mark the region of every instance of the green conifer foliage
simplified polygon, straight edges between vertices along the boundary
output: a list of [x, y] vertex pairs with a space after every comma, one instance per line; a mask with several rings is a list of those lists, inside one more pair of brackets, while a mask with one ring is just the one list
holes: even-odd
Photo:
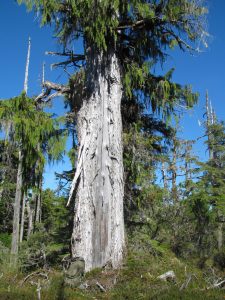
[[[197, 248], [200, 252], [200, 256], [211, 254], [217, 249], [221, 250], [223, 242], [224, 231], [225, 211], [224, 207], [225, 199], [225, 180], [224, 182], [225, 174], [225, 127], [223, 122], [220, 123], [216, 121], [215, 123], [207, 126], [207, 130], [209, 130], [212, 138], [206, 142], [212, 149], [213, 153], [213, 158], [204, 163], [199, 163], [202, 174], [199, 181], [193, 184], [190, 195], [188, 199], [192, 213], [194, 217], [194, 223], [196, 224], [195, 233], [196, 237], [195, 244], [197, 244]], [[219, 231], [220, 237], [219, 239], [217, 231]]]
[[[135, 97], [140, 101], [144, 100], [151, 105], [153, 112], [163, 113], [165, 115], [170, 114], [175, 104], [180, 101], [184, 103], [188, 106], [192, 106], [197, 100], [197, 94], [191, 92], [191, 88], [187, 86], [183, 87], [171, 81], [173, 70], [161, 77], [155, 76], [151, 71], [154, 64], [158, 61], [164, 62], [166, 55], [167, 48], [173, 48], [176, 46], [183, 50], [193, 50], [193, 46], [196, 41], [204, 42], [203, 38], [206, 34], [204, 30], [205, 23], [204, 18], [207, 11], [200, 1], [180, 0], [153, 0], [149, 1], [135, 0], [126, 1], [114, 0], [65, 0], [61, 1], [55, 0], [18, 0], [18, 4], [25, 3], [30, 11], [33, 9], [41, 15], [41, 25], [50, 24], [54, 26], [56, 34], [60, 43], [64, 44], [64, 49], [69, 49], [73, 41], [81, 37], [83, 40], [85, 55], [89, 52], [102, 51], [106, 53], [114, 50], [120, 59], [122, 69], [123, 83], [126, 94], [129, 98]], [[73, 59], [73, 54], [71, 54], [71, 62]]]
[[[23, 154], [23, 167], [24, 189], [26, 189], [26, 184], [33, 186], [36, 180], [36, 177], [43, 173], [44, 166], [46, 161], [45, 156], [46, 151], [51, 159], [58, 159], [64, 148], [65, 142], [65, 136], [62, 140], [59, 136], [60, 131], [59, 128], [59, 123], [48, 114], [43, 111], [36, 109], [36, 104], [34, 100], [26, 96], [24, 92], [20, 96], [7, 100], [0, 101], [0, 121], [3, 127], [3, 128], [10, 127], [10, 134], [7, 136], [11, 143], [20, 147]], [[54, 149], [50, 146], [54, 143]]]
[[225, 182], [225, 126], [223, 122], [217, 122], [209, 126], [210, 131], [213, 139], [208, 141], [208, 147], [211, 147], [213, 152], [213, 159], [209, 160], [206, 164], [203, 164], [204, 175], [202, 179], [207, 193], [210, 199], [210, 204], [217, 209], [222, 212], [225, 217], [225, 214]]
[[[80, 147], [80, 154], [68, 204], [72, 198], [72, 193], [77, 191], [74, 225], [72, 239], [72, 256], [84, 257], [86, 270], [105, 265], [110, 261], [113, 267], [120, 266], [124, 244], [124, 233], [122, 207], [123, 202], [122, 155], [120, 104], [128, 103], [128, 107], [141, 105], [146, 105], [149, 111], [168, 118], [173, 112], [177, 103], [190, 107], [197, 101], [198, 95], [192, 92], [190, 86], [182, 86], [172, 81], [173, 68], [162, 76], [156, 76], [153, 67], [158, 63], [163, 63], [167, 56], [168, 50], [177, 46], [181, 49], [192, 51], [196, 42], [200, 42], [205, 33], [204, 28], [204, 17], [206, 10], [199, 0], [131, 0], [127, 1], [117, 0], [48, 0], [18, 0], [18, 4], [25, 3], [29, 10], [35, 10], [40, 17], [42, 25], [51, 24], [55, 29], [55, 33], [63, 47], [62, 56], [67, 56], [69, 60], [56, 64], [60, 66], [74, 64], [75, 72], [64, 94], [70, 94], [68, 98], [71, 102], [78, 121], [78, 128]], [[158, 144], [158, 140], [145, 141], [145, 134], [142, 130], [143, 125], [138, 122], [134, 122], [133, 126], [138, 142], [146, 152], [153, 149], [152, 144]], [[140, 169], [143, 174], [152, 169], [151, 160], [146, 166], [139, 158], [136, 165], [126, 166], [131, 168], [132, 178], [138, 186], [144, 178], [138, 175]], [[109, 124], [104, 109], [112, 111], [115, 128], [115, 132], [107, 131]], [[73, 53], [73, 42], [80, 38], [83, 42], [84, 54]], [[103, 153], [111, 160], [117, 161], [119, 168], [112, 164], [106, 166], [106, 162], [102, 163]], [[117, 137], [109, 146], [105, 147], [103, 141], [110, 136]], [[157, 194], [156, 199], [163, 199], [158, 191], [150, 191], [149, 194]], [[82, 60], [83, 72], [79, 74], [80, 67], [76, 64]], [[93, 182], [93, 193], [86, 193]], [[115, 215], [115, 219], [105, 217], [109, 214]], [[109, 98], [113, 108], [107, 108]], [[86, 129], [90, 130], [86, 140]], [[94, 131], [99, 132], [94, 139]], [[51, 91], [46, 86], [47, 94]], [[115, 202], [112, 195], [117, 195]], [[103, 200], [101, 206], [99, 198]], [[88, 155], [93, 152], [92, 158]], [[92, 180], [92, 169], [94, 176]], [[108, 155], [113, 152], [113, 156]], [[115, 183], [114, 187], [111, 182]]]

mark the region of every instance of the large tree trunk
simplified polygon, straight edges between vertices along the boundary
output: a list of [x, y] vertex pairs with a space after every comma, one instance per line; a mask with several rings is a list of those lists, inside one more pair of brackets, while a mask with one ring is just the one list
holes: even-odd
[[110, 54], [106, 55], [98, 54], [92, 52], [87, 60], [86, 79], [86, 96], [79, 109], [77, 119], [79, 146], [78, 160], [76, 173], [72, 184], [71, 193], [75, 190], [75, 211], [74, 224], [72, 236], [72, 258], [77, 257], [85, 261], [85, 271], [108, 264], [115, 268], [120, 266], [123, 258], [124, 240], [123, 199], [124, 190], [123, 171], [122, 144], [122, 126], [120, 104], [121, 106], [122, 90], [119, 62], [115, 54]]
[[19, 232], [20, 212], [20, 206], [22, 194], [22, 155], [21, 151], [19, 151], [19, 155], [18, 170], [17, 175], [16, 192], [14, 206], [13, 225], [12, 241], [11, 246], [11, 261], [12, 263], [16, 263], [18, 254], [19, 238]]

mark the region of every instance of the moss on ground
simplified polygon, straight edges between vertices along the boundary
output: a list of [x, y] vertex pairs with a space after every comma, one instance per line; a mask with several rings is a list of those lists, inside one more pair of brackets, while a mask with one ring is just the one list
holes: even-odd
[[[154, 251], [150, 252], [142, 251], [128, 251], [127, 257], [121, 270], [97, 269], [85, 275], [82, 285], [78, 288], [72, 288], [63, 285], [63, 273], [52, 269], [48, 275], [48, 280], [37, 274], [24, 282], [23, 281], [27, 274], [22, 274], [14, 269], [11, 269], [3, 264], [0, 267], [0, 300], [15, 300], [37, 299], [37, 286], [35, 285], [39, 280], [41, 287], [41, 300], [81, 300], [98, 299], [133, 300], [156, 299], [165, 300], [188, 299], [192, 300], [211, 299], [216, 299], [220, 300], [225, 299], [225, 295], [224, 290], [214, 289], [205, 290], [208, 285], [205, 276], [206, 270], [200, 270], [190, 262], [179, 259], [164, 245], [153, 242], [152, 245]], [[176, 281], [168, 282], [162, 281], [156, 278], [163, 273], [172, 269], [176, 275]], [[180, 287], [187, 279], [190, 274], [194, 274], [187, 288], [180, 291]]]

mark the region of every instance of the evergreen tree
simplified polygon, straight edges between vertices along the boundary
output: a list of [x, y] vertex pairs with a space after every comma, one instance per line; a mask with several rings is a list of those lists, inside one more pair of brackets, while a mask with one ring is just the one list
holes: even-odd
[[[51, 24], [55, 26], [57, 36], [64, 47], [63, 56], [68, 56], [68, 60], [57, 65], [66, 66], [72, 64], [77, 68], [77, 61], [86, 61], [83, 71], [79, 71], [68, 88], [47, 83], [45, 96], [50, 94], [50, 89], [55, 89], [59, 92], [71, 94], [75, 105], [73, 110], [77, 111], [76, 120], [79, 145], [77, 166], [71, 189], [70, 199], [75, 195], [75, 207], [74, 228], [72, 236], [72, 257], [78, 257], [85, 262], [86, 271], [109, 264], [116, 268], [121, 265], [125, 245], [124, 232], [123, 207], [124, 184], [123, 175], [121, 104], [123, 98], [128, 99], [133, 99], [137, 102], [149, 103], [153, 112], [169, 115], [177, 102], [193, 105], [197, 99], [197, 95], [192, 93], [189, 87], [183, 87], [171, 81], [172, 70], [164, 76], [156, 76], [151, 72], [151, 68], [159, 59], [162, 63], [166, 57], [165, 49], [178, 45], [182, 50], [191, 49], [193, 44], [203, 34], [202, 19], [206, 11], [199, 1], [180, 0], [144, 1], [140, 0], [120, 1], [67, 0], [63, 1], [53, 0], [19, 0], [18, 3], [26, 3], [29, 9], [34, 8], [41, 16], [42, 25]], [[83, 37], [84, 54], [76, 54], [69, 49], [73, 42], [80, 37]], [[185, 37], [191, 42], [187, 44], [181, 37]]]
[[223, 239], [224, 231], [223, 224], [225, 221], [225, 192], [224, 194], [225, 188], [225, 127], [224, 123], [220, 123], [216, 122], [208, 127], [212, 138], [208, 140], [208, 146], [211, 150], [213, 154], [213, 158], [211, 159], [205, 164], [203, 166], [204, 173], [202, 179], [206, 192], [209, 198], [209, 203], [210, 207], [215, 213], [215, 220], [218, 225], [217, 242], [218, 240], [218, 248], [221, 249], [223, 245]]
[[[165, 145], [171, 137], [172, 129], [161, 121], [157, 120], [150, 115], [142, 114], [140, 116], [136, 115], [135, 122], [130, 122], [128, 126], [124, 128], [123, 139], [124, 151], [123, 153], [124, 157], [123, 161], [124, 163], [125, 185], [124, 207], [125, 223], [132, 231], [132, 227], [136, 225], [142, 226], [148, 224], [151, 218], [155, 219], [156, 216], [150, 212], [155, 204], [153, 195], [158, 192], [158, 188], [153, 186], [156, 185], [156, 172], [161, 156], [169, 149]], [[124, 123], [126, 124], [125, 115], [124, 117]]]
[[212, 256], [216, 249], [222, 252], [223, 243], [225, 215], [224, 206], [225, 197], [224, 193], [225, 189], [225, 184], [224, 180], [225, 176], [224, 170], [225, 156], [225, 127], [223, 122], [219, 123], [214, 117], [214, 123], [206, 123], [206, 135], [210, 134], [210, 138], [206, 140], [207, 147], [210, 151], [209, 160], [205, 162], [198, 162], [198, 176], [199, 180], [194, 182], [190, 181], [191, 187], [187, 193], [186, 203], [190, 210], [192, 223], [195, 227], [193, 231], [192, 243], [203, 263], [208, 256]]
[[17, 157], [17, 150], [15, 146], [5, 140], [0, 140], [0, 165], [1, 169], [0, 174], [0, 178], [1, 182], [0, 187], [0, 232], [4, 234], [11, 234], [12, 230], [13, 210], [13, 200], [15, 195], [15, 191], [16, 185], [15, 187], [18, 160]]
[[[13, 238], [12, 255], [16, 258], [18, 253], [19, 233], [20, 208], [22, 195], [30, 188], [34, 186], [38, 176], [43, 173], [43, 169], [45, 164], [45, 155], [44, 149], [49, 146], [49, 155], [55, 156], [59, 150], [57, 146], [58, 134], [57, 127], [57, 121], [53, 119], [50, 115], [42, 111], [37, 111], [35, 99], [28, 98], [24, 92], [19, 96], [8, 100], [0, 101], [0, 120], [1, 124], [6, 124], [10, 120], [11, 128], [10, 136], [8, 134], [8, 142], [12, 144], [20, 150], [17, 151], [18, 159], [18, 167], [17, 184], [16, 188], [17, 190], [16, 195], [18, 195], [18, 202], [14, 207], [14, 223]], [[51, 149], [50, 144], [54, 142], [54, 150]], [[60, 145], [60, 141], [58, 141], [58, 145]]]

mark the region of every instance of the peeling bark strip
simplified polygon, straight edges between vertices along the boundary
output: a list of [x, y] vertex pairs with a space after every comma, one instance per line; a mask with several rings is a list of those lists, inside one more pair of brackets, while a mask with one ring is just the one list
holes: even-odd
[[80, 145], [78, 158], [77, 169], [71, 189], [71, 196], [76, 189], [74, 226], [72, 237], [72, 258], [79, 257], [85, 260], [85, 272], [95, 268], [110, 264], [115, 268], [120, 266], [123, 257], [124, 239], [123, 198], [124, 191], [122, 149], [122, 125], [120, 105], [121, 105], [122, 89], [119, 64], [115, 54], [102, 55], [92, 53], [92, 57], [87, 58], [87, 78], [87, 96], [84, 100], [79, 110], [77, 119], [78, 129], [78, 137]]

